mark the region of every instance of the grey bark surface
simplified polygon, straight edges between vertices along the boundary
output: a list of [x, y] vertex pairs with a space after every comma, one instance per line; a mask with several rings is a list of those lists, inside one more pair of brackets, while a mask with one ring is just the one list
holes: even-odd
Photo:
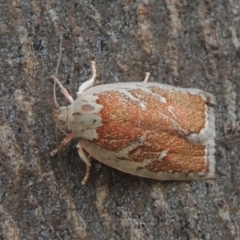
[[[158, 0], [86, 1], [82, 0], [68, 1], [57, 1], [53, 0], [33, 1], [8, 0], [0, 2], [0, 44], [1, 54], [0, 69], [1, 73], [0, 88], [0, 239], [115, 239], [147, 240], [168, 239], [240, 239], [240, 171], [239, 128], [238, 122], [240, 105], [239, 95], [240, 63], [239, 59], [240, 47], [240, 3], [232, 1], [212, 1], [202, 0], [196, 1]], [[50, 77], [55, 71], [59, 55], [59, 45], [62, 31], [63, 32], [62, 55], [58, 77], [73, 96], [81, 83], [90, 78], [91, 74], [90, 61], [95, 59], [98, 71], [97, 84], [134, 81], [142, 81], [147, 71], [151, 73], [150, 81], [165, 83], [177, 86], [199, 88], [214, 94], [217, 98], [216, 115], [216, 180], [197, 182], [164, 182], [132, 176], [110, 168], [92, 160], [93, 166], [89, 180], [85, 186], [81, 185], [85, 170], [85, 163], [79, 159], [76, 148], [77, 140], [73, 141], [55, 157], [50, 157], [49, 153], [57, 146], [63, 137], [63, 133], [57, 132], [53, 118], [54, 106]], [[57, 92], [57, 97], [62, 106], [67, 105], [64, 97]]]

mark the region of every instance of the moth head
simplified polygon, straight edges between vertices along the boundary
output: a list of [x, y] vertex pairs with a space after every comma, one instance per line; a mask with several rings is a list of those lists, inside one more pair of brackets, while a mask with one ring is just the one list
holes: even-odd
[[68, 107], [61, 107], [57, 109], [54, 112], [54, 121], [56, 122], [57, 126], [61, 126], [66, 124], [64, 123], [68, 123], [69, 119], [68, 118]]

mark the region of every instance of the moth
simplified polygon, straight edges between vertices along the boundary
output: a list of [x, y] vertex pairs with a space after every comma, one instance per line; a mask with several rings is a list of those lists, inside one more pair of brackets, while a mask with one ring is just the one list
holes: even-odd
[[92, 61], [92, 78], [81, 85], [77, 93], [77, 99], [74, 100], [56, 77], [52, 76], [53, 80], [60, 88], [70, 105], [66, 107], [58, 107], [55, 112], [55, 120], [59, 126], [65, 122], [71, 131], [51, 154], [53, 156], [74, 138], [80, 138], [77, 147], [79, 155], [86, 165], [86, 174], [81, 184], [85, 184], [89, 176], [91, 165], [89, 155], [102, 163], [119, 170], [133, 175], [160, 180], [201, 180], [215, 178], [215, 159], [214, 155], [215, 119], [213, 107], [216, 101], [213, 95], [202, 90], [176, 87], [164, 84], [148, 82], [149, 73], [143, 82], [131, 82], [108, 84], [93, 87], [96, 76], [96, 63]]

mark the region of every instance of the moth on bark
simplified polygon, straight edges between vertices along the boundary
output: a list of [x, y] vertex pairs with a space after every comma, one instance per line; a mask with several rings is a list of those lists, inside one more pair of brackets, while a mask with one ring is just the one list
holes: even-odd
[[82, 84], [77, 93], [78, 98], [74, 100], [56, 77], [52, 76], [53, 81], [58, 85], [70, 104], [66, 107], [58, 107], [55, 113], [55, 119], [58, 124], [66, 123], [72, 132], [66, 136], [57, 149], [51, 152], [52, 157], [75, 137], [80, 139], [77, 147], [80, 158], [86, 163], [87, 169], [82, 184], [85, 184], [88, 179], [91, 165], [88, 154], [99, 161], [118, 170], [138, 176], [160, 180], [199, 180], [215, 178], [215, 159], [214, 155], [215, 119], [213, 106], [216, 102], [212, 94], [196, 89], [176, 87], [164, 84], [148, 82], [149, 73], [143, 82], [134, 82], [107, 84], [93, 87], [96, 76], [96, 68], [94, 60], [92, 66], [93, 75], [91, 79]]

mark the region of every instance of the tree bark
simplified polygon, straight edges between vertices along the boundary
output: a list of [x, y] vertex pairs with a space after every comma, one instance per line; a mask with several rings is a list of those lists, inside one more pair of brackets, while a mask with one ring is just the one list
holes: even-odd
[[[231, 1], [209, 1], [205, 0], [191, 1], [163, 0], [135, 1], [86, 1], [82, 0], [70, 1], [36, 0], [30, 1], [9, 0], [0, 2], [1, 85], [0, 96], [1, 122], [0, 131], [0, 239], [7, 239], [129, 239], [133, 240], [180, 239], [240, 239], [240, 175], [239, 126], [238, 122], [240, 105], [238, 94], [240, 90], [239, 83], [240, 24], [239, 15], [240, 3]], [[89, 180], [85, 186], [81, 185], [85, 170], [85, 163], [79, 159], [76, 147], [77, 140], [73, 141], [55, 157], [50, 157], [50, 153], [61, 141], [63, 134], [57, 131], [54, 121], [54, 105], [50, 75], [55, 74], [59, 53], [60, 40], [63, 33], [62, 54], [58, 73], [58, 77], [73, 96], [80, 84], [91, 77], [90, 61], [96, 60], [98, 74], [96, 84], [142, 81], [147, 71], [151, 73], [150, 81], [169, 84], [177, 86], [199, 88], [212, 93], [217, 97], [216, 114], [216, 180], [197, 182], [162, 182], [129, 175], [103, 165], [94, 160]], [[67, 105], [65, 99], [57, 92], [57, 99], [61, 106]]]

